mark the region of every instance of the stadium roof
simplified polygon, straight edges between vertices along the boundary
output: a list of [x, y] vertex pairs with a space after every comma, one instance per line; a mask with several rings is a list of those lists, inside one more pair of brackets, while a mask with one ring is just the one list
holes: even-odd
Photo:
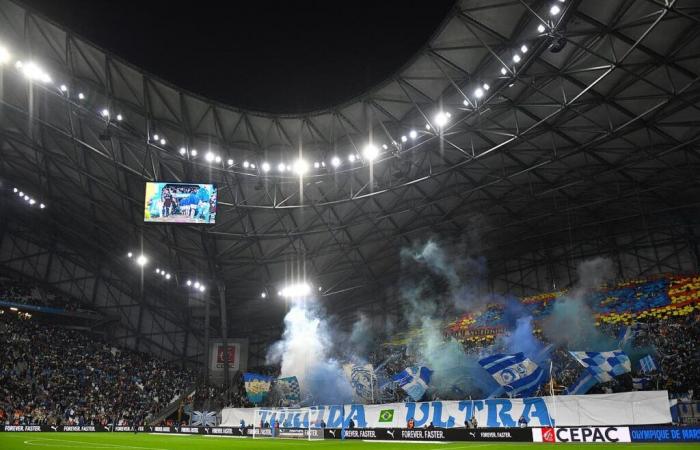
[[[433, 236], [456, 241], [477, 230], [493, 288], [528, 293], [547, 288], [541, 280], [570, 281], [574, 259], [610, 252], [643, 260], [655, 245], [636, 245], [642, 239], [687, 246], [697, 224], [699, 185], [700, 8], [692, 1], [621, 0], [575, 1], [459, 1], [424, 48], [388, 79], [352, 101], [325, 110], [297, 115], [267, 114], [220, 104], [178, 89], [78, 37], [81, 30], [67, 30], [13, 2], [0, 0], [0, 41], [12, 55], [3, 69], [0, 115], [0, 175], [6, 187], [19, 186], [49, 205], [44, 211], [32, 211], [7, 199], [1, 224], [4, 235], [2, 266], [53, 284], [96, 303], [99, 308], [120, 310], [127, 338], [143, 338], [153, 350], [168, 353], [196, 335], [186, 308], [184, 280], [195, 277], [226, 286], [226, 300], [238, 331], [280, 321], [273, 313], [279, 286], [300, 260], [331, 310], [342, 313], [382, 300], [400, 271], [400, 249]], [[220, 190], [216, 226], [143, 224], [144, 182], [153, 180], [215, 182]], [[138, 287], [138, 274], [125, 254], [142, 246], [154, 263], [175, 273], [179, 287], [160, 282], [147, 271], [143, 294]], [[671, 271], [684, 267], [687, 262], [670, 250], [634, 272]], [[29, 83], [13, 63], [35, 61], [52, 79]], [[279, 163], [292, 166], [300, 156], [310, 165], [304, 177], [276, 170]], [[380, 154], [371, 162], [363, 155], [370, 142]], [[205, 161], [209, 150], [222, 161]], [[331, 163], [336, 156], [343, 162], [337, 169]]]

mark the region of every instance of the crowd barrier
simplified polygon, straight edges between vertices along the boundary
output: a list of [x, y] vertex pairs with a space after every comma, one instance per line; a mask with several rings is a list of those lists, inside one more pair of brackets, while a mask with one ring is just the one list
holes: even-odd
[[[282, 428], [274, 430], [276, 438], [310, 439], [329, 439], [368, 440], [389, 441], [504, 442], [581, 443], [678, 442], [700, 442], [700, 426], [678, 427], [660, 425], [656, 426], [559, 427], [511, 428], [444, 428], [440, 429], [370, 428], [341, 429], [335, 428]], [[140, 427], [120, 426], [111, 427], [91, 426], [76, 426], [0, 425], [0, 432], [72, 432], [76, 433], [101, 432], [183, 434], [246, 437], [250, 438], [253, 434], [251, 428], [223, 427], [188, 427], [144, 426]], [[272, 436], [273, 430], [269, 428], [256, 430], [256, 435], [263, 438]]]

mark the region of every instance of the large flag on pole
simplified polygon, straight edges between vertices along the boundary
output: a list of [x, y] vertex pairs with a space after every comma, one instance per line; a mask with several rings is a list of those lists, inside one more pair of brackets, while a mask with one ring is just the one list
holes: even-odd
[[523, 353], [517, 353], [515, 354], [495, 354], [479, 360], [479, 364], [499, 383], [510, 396], [514, 397], [519, 396], [526, 397], [531, 395], [546, 381], [544, 370], [531, 360], [525, 357]]
[[611, 381], [615, 377], [631, 371], [631, 363], [629, 358], [625, 353], [619, 350], [604, 352], [592, 352], [570, 351], [569, 353], [601, 383]]
[[271, 384], [273, 377], [258, 374], [245, 372], [244, 375], [244, 384], [248, 399], [252, 402], [256, 404], [262, 403], [269, 393]]
[[402, 388], [414, 401], [418, 401], [422, 398], [426, 391], [430, 382], [432, 372], [429, 368], [422, 366], [413, 366], [405, 369], [392, 378], [393, 381], [399, 384]]
[[372, 364], [367, 364], [361, 365], [348, 363], [344, 365], [343, 368], [345, 375], [351, 385], [353, 393], [353, 400], [361, 403], [369, 402], [374, 400], [374, 390], [377, 382], [373, 366]]

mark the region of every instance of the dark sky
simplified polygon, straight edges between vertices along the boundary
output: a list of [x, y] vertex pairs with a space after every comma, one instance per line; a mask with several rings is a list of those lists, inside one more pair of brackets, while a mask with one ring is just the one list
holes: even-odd
[[450, 10], [454, 0], [408, 0], [340, 1], [336, 0], [240, 1], [84, 0], [24, 0], [24, 3], [106, 49], [172, 83], [199, 94], [236, 106], [274, 112], [301, 112], [327, 107], [352, 98], [389, 76], [411, 58], [425, 43]]

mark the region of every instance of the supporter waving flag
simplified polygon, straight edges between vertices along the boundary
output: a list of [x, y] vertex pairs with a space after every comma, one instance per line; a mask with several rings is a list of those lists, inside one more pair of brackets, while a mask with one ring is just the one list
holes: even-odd
[[508, 394], [514, 397], [519, 396], [526, 397], [533, 394], [545, 380], [545, 375], [543, 369], [520, 352], [515, 354], [495, 354], [479, 360], [479, 364], [502, 386]]
[[622, 350], [615, 350], [606, 352], [592, 352], [572, 351], [568, 352], [601, 383], [611, 381], [615, 377], [631, 371], [631, 363], [629, 358]]
[[416, 366], [412, 367], [409, 367], [400, 372], [391, 379], [399, 385], [414, 401], [419, 401], [425, 393], [429, 385], [432, 374], [432, 370], [423, 366]]

